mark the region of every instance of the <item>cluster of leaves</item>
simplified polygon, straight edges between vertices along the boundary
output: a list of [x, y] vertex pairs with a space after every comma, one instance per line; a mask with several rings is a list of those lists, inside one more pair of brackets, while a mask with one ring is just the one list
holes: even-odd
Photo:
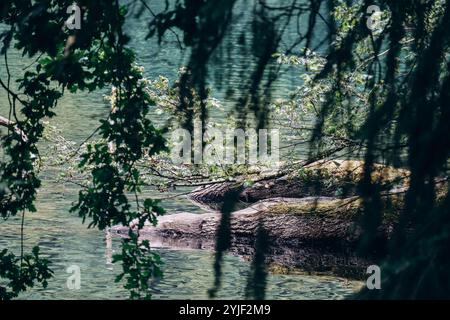
[[[275, 56], [281, 64], [293, 66], [300, 70], [302, 84], [293, 92], [288, 99], [279, 99], [273, 104], [274, 112], [272, 116], [275, 121], [286, 118], [289, 120], [289, 127], [295, 131], [296, 135], [309, 140], [313, 128], [305, 124], [311, 123], [321, 117], [320, 110], [326, 100], [326, 94], [332, 90], [335, 73], [329, 77], [322, 79], [316, 79], [326, 64], [326, 58], [307, 49], [304, 54], [287, 56], [279, 53]], [[368, 94], [362, 89], [367, 75], [359, 70], [343, 75], [339, 84], [343, 92], [335, 99], [339, 101], [326, 117], [322, 120], [325, 124], [322, 133], [323, 140], [328, 139], [331, 144], [335, 144], [337, 140], [348, 141], [356, 138], [358, 130], [362, 125], [367, 114]], [[351, 98], [351, 105], [347, 100]]]
[[149, 291], [149, 280], [162, 277], [162, 272], [160, 268], [162, 261], [160, 260], [160, 256], [151, 250], [149, 241], [147, 240], [140, 241], [137, 234], [130, 229], [128, 236], [128, 238], [123, 241], [121, 254], [114, 255], [113, 262], [121, 262], [123, 266], [123, 272], [116, 277], [116, 282], [120, 282], [125, 275], [127, 278], [125, 288], [129, 290], [131, 299], [150, 299], [151, 295]]
[[[37, 177], [34, 168], [34, 159], [39, 153], [36, 145], [43, 131], [42, 118], [54, 116], [52, 109], [56, 104], [61, 95], [60, 91], [51, 87], [51, 76], [44, 71], [41, 64], [35, 71], [28, 71], [24, 73], [23, 77], [17, 80], [19, 89], [26, 98], [21, 97], [10, 89], [11, 76], [7, 63], [7, 51], [13, 39], [17, 41], [16, 46], [26, 54], [33, 55], [40, 51], [55, 55], [56, 51], [55, 43], [51, 37], [57, 30], [58, 21], [63, 24], [62, 16], [53, 15], [44, 10], [45, 4], [41, 3], [3, 1], [0, 10], [1, 14], [0, 21], [9, 25], [9, 29], [0, 35], [3, 43], [1, 52], [5, 57], [5, 61], [8, 79], [6, 83], [0, 80], [1, 85], [7, 94], [10, 107], [10, 118], [13, 117], [18, 130], [10, 130], [2, 140], [3, 152], [9, 161], [0, 164], [1, 181], [4, 186], [0, 198], [0, 213], [2, 218], [6, 219], [19, 213], [27, 211], [32, 212], [36, 211], [34, 204], [37, 189], [40, 185], [40, 181]], [[31, 262], [35, 260], [34, 264], [16, 264], [12, 255], [6, 255], [4, 259], [10, 259], [10, 263], [3, 263], [0, 269], [1, 273], [9, 277], [20, 275], [17, 279], [19, 283], [9, 282], [13, 296], [32, 285], [34, 281], [41, 282], [46, 286], [46, 281], [51, 273], [47, 266], [47, 262], [39, 258], [36, 250], [31, 257], [21, 254], [20, 260]], [[43, 28], [39, 28], [39, 22], [42, 18], [47, 19], [51, 22]], [[17, 104], [21, 105], [20, 114], [16, 108]]]
[[[135, 167], [140, 170], [140, 184], [142, 188], [152, 186], [163, 192], [180, 187], [204, 185], [209, 182], [230, 180], [259, 172], [259, 167], [249, 167], [245, 165], [218, 164], [178, 165], [172, 162], [170, 153], [162, 150], [157, 153], [145, 147], [143, 154], [135, 163]], [[101, 137], [94, 141], [85, 143], [79, 146], [74, 142], [63, 137], [57, 127], [47, 124], [44, 133], [44, 139], [50, 144], [42, 153], [39, 159], [44, 171], [49, 169], [56, 174], [56, 183], [75, 183], [87, 190], [89, 188], [90, 174], [95, 168], [95, 161], [88, 161], [86, 157], [96, 149], [101, 147], [111, 149], [112, 145], [108, 143], [108, 139]], [[148, 96], [150, 102], [154, 103], [154, 108], [151, 112], [166, 117], [172, 130], [177, 129], [182, 121], [178, 116], [176, 108], [180, 103], [180, 81], [176, 81], [172, 84], [163, 75], [153, 80], [144, 78], [139, 82], [144, 85], [145, 92]], [[209, 110], [217, 110], [224, 111], [221, 102], [208, 94], [206, 104]], [[191, 88], [191, 92], [193, 99], [192, 103], [195, 115], [201, 113], [199, 97], [195, 89]], [[112, 94], [105, 97], [110, 105], [112, 110], [116, 109], [117, 97], [116, 99], [117, 90], [113, 90]], [[208, 121], [206, 125], [207, 129], [211, 128], [228, 129], [227, 124], [220, 124]], [[183, 67], [180, 71], [180, 78], [186, 71]], [[167, 144], [169, 150], [172, 146], [170, 138]], [[230, 126], [236, 121], [230, 116]], [[203, 139], [205, 144], [209, 143], [209, 139]], [[79, 167], [80, 160], [84, 166]], [[113, 183], [107, 179], [106, 183]]]
[[[36, 174], [35, 158], [40, 156], [37, 145], [44, 132], [44, 119], [56, 115], [53, 110], [64, 91], [96, 90], [112, 85], [115, 102], [108, 119], [102, 121], [98, 131], [104, 140], [95, 145], [84, 154], [80, 166], [91, 165], [92, 181], [88, 188], [81, 190], [78, 204], [73, 207], [83, 219], [89, 218], [93, 220], [89, 225], [102, 229], [117, 223], [127, 224], [136, 218], [155, 220], [156, 215], [162, 214], [162, 209], [148, 198], [142, 206], [139, 196], [141, 185], [140, 174], [134, 163], [145, 153], [154, 154], [165, 149], [162, 131], [155, 128], [147, 116], [149, 110], [154, 104], [145, 90], [141, 69], [136, 67], [134, 53], [126, 47], [129, 39], [122, 30], [127, 12], [126, 6], [121, 6], [118, 1], [79, 1], [83, 19], [82, 30], [70, 31], [64, 27], [67, 8], [72, 5], [72, 1], [53, 0], [49, 1], [2, 1], [0, 8], [0, 21], [9, 27], [0, 37], [3, 43], [1, 52], [5, 57], [5, 65], [8, 71], [8, 80], [0, 83], [8, 96], [10, 104], [10, 113], [18, 130], [11, 130], [2, 141], [3, 151], [8, 161], [0, 164], [1, 181], [4, 185], [0, 200], [0, 213], [5, 219], [20, 212], [35, 211], [34, 203], [40, 182]], [[36, 58], [34, 71], [27, 71], [17, 79], [19, 93], [14, 92], [10, 85], [11, 78], [7, 62], [8, 50], [13, 43], [25, 55]], [[132, 255], [132, 243], [136, 248], [140, 245], [136, 241], [123, 247], [133, 258], [138, 253], [147, 254], [137, 248]], [[148, 279], [152, 274], [143, 269], [149, 265], [142, 265], [138, 272], [144, 275], [141, 279]], [[13, 265], [3, 264], [1, 270], [5, 275], [12, 271]], [[135, 198], [135, 209], [128, 201], [130, 194]], [[30, 273], [29, 281], [42, 279]], [[128, 280], [138, 276], [134, 271]], [[46, 267], [47, 263], [42, 262], [39, 266]], [[133, 283], [142, 284], [144, 280]], [[50, 275], [41, 270], [41, 274]], [[125, 272], [129, 270], [124, 264]]]
[[9, 300], [15, 298], [21, 293], [34, 286], [36, 282], [41, 283], [45, 289], [48, 285], [48, 281], [52, 276], [53, 272], [48, 267], [49, 261], [39, 257], [39, 247], [34, 247], [31, 254], [28, 254], [18, 257], [12, 253], [5, 249], [0, 252], [0, 277], [7, 281], [7, 287], [0, 286], [0, 300]]
[[[138, 198], [143, 182], [139, 171], [135, 165], [145, 154], [152, 155], [165, 150], [165, 143], [161, 131], [156, 129], [146, 117], [150, 106], [154, 104], [145, 91], [145, 85], [141, 80], [143, 74], [136, 68], [129, 67], [136, 72], [126, 78], [124, 84], [113, 89], [111, 98], [112, 110], [108, 120], [102, 120], [99, 132], [104, 140], [92, 145], [88, 145], [87, 152], [83, 154], [79, 167], [89, 165], [92, 176], [92, 184], [85, 189], [80, 191], [79, 202], [71, 210], [78, 212], [84, 221], [87, 217], [93, 218], [89, 226], [97, 226], [101, 229], [117, 224], [127, 225], [134, 219], [149, 215], [149, 206], [142, 206]], [[135, 194], [135, 208], [131, 207], [126, 192]], [[131, 92], [127, 91], [128, 87]]]

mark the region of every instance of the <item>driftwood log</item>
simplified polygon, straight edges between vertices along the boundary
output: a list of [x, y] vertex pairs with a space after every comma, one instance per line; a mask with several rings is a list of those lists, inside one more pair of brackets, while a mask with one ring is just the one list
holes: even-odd
[[[258, 180], [254, 183], [246, 186], [241, 182], [227, 182], [203, 186], [196, 189], [188, 195], [189, 199], [198, 204], [219, 211], [226, 195], [231, 190], [240, 188], [238, 208], [242, 208], [261, 200], [278, 197], [293, 198], [315, 197], [319, 196], [347, 198], [357, 195], [357, 186], [363, 175], [364, 163], [360, 161], [350, 160], [333, 160], [331, 161], [318, 161], [304, 167], [297, 172], [279, 177]], [[409, 175], [409, 171], [381, 165], [375, 165], [371, 179], [386, 190], [406, 186]]]
[[[301, 270], [308, 272], [322, 272], [354, 278], [363, 277], [369, 260], [356, 255], [354, 250], [363, 233], [357, 222], [363, 213], [362, 200], [358, 197], [357, 186], [363, 174], [363, 161], [317, 161], [306, 166], [297, 172], [280, 176], [276, 174], [268, 178], [259, 178], [252, 184], [243, 184], [243, 182], [225, 182], [202, 187], [192, 192], [189, 197], [194, 202], [209, 209], [208, 213], [200, 214], [182, 212], [160, 217], [157, 227], [146, 225], [140, 232], [141, 238], [150, 239], [153, 246], [177, 249], [201, 249], [214, 250], [222, 215], [218, 211], [229, 193], [238, 190], [241, 210], [233, 212], [230, 217], [229, 230], [231, 237], [231, 245], [230, 252], [248, 259], [253, 256], [256, 236], [259, 230], [265, 230], [268, 245], [266, 259], [268, 263], [276, 268]], [[372, 180], [389, 191], [403, 189], [407, 184], [409, 171], [375, 164]], [[386, 215], [378, 232], [378, 239], [382, 242], [390, 237], [392, 226], [397, 218], [399, 200], [400, 196], [390, 196], [386, 201]], [[114, 235], [127, 236], [130, 226], [118, 226], [111, 228]]]
[[[257, 203], [247, 208], [232, 213], [230, 220], [230, 232], [234, 240], [241, 242], [252, 242], [259, 228], [266, 230], [269, 241], [273, 244], [289, 244], [294, 245], [311, 244], [332, 245], [337, 247], [342, 245], [347, 247], [356, 243], [361, 235], [361, 231], [356, 222], [362, 214], [363, 209], [361, 200], [357, 197], [346, 199], [339, 199], [322, 197], [318, 198], [309, 197], [300, 199], [275, 198]], [[216, 239], [217, 229], [222, 217], [220, 213], [210, 212], [201, 214], [182, 212], [159, 217], [157, 226], [152, 226], [148, 224], [140, 231], [141, 235], [148, 235], [176, 239], [186, 238], [195, 239]], [[387, 217], [380, 231], [381, 236], [388, 237], [391, 221]], [[115, 233], [128, 232], [129, 226], [117, 226], [112, 229]], [[132, 228], [137, 227], [133, 223]]]
[[[267, 233], [269, 246], [267, 257], [268, 263], [279, 267], [299, 269], [309, 272], [324, 272], [342, 276], [349, 276], [354, 278], [362, 275], [368, 260], [356, 256], [353, 249], [361, 234], [361, 230], [355, 223], [361, 212], [361, 201], [357, 198], [343, 200], [323, 197], [319, 198], [287, 199], [283, 198], [271, 199], [257, 203], [247, 208], [231, 213], [230, 230], [232, 238], [232, 245], [229, 252], [250, 259], [254, 250], [254, 241], [258, 228], [263, 228]], [[205, 214], [185, 213], [178, 213], [160, 217], [157, 227], [146, 225], [140, 232], [141, 238], [150, 239], [153, 246], [177, 249], [201, 249], [214, 250], [217, 232], [221, 219], [221, 214], [216, 212], [203, 213]], [[113, 234], [124, 236], [128, 233], [129, 227], [117, 226], [112, 228]], [[389, 223], [385, 224], [380, 230], [380, 236], [387, 237], [390, 231]]]

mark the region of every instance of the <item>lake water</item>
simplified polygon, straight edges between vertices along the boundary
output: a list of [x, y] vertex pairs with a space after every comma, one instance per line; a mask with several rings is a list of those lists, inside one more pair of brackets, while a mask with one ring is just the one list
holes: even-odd
[[[72, 203], [76, 199], [78, 190], [74, 186], [56, 184], [44, 178], [43, 186], [39, 191], [36, 214], [27, 213], [25, 231], [25, 246], [28, 250], [35, 245], [40, 245], [42, 254], [51, 260], [55, 276], [51, 280], [47, 289], [35, 288], [21, 295], [21, 299], [121, 299], [129, 297], [127, 291], [123, 289], [121, 283], [115, 283], [114, 279], [121, 269], [121, 265], [111, 265], [110, 260], [111, 255], [120, 251], [120, 239], [112, 238], [112, 245], [106, 240], [105, 233], [97, 230], [88, 229], [75, 214], [68, 213]], [[181, 251], [166, 249], [158, 249], [164, 262], [164, 278], [152, 283], [152, 294], [155, 299], [194, 299], [207, 298], [207, 291], [213, 284], [213, 252], [197, 250]], [[320, 276], [296, 275], [270, 275], [268, 279], [267, 298], [276, 299], [340, 299], [353, 292], [359, 284], [341, 278]], [[83, 141], [97, 126], [98, 121], [108, 113], [108, 106], [103, 102], [102, 92], [92, 93], [66, 94], [56, 109], [57, 117], [51, 122], [60, 128], [67, 139], [75, 141]], [[162, 75], [174, 80], [180, 67], [188, 56], [188, 50], [180, 51], [173, 36], [167, 38], [163, 46], [158, 46], [155, 40], [144, 40], [147, 20], [143, 18], [128, 24], [126, 29], [133, 38], [131, 45], [137, 50], [139, 64], [145, 67], [147, 76], [151, 78]], [[223, 288], [219, 293], [219, 298], [239, 299], [243, 298], [249, 263], [238, 256], [226, 255]], [[9, 248], [18, 253], [20, 246], [20, 222], [17, 217], [0, 222], [0, 249]], [[282, 97], [298, 84], [298, 73], [287, 70], [274, 87], [274, 96]], [[162, 203], [168, 212], [179, 211], [189, 211], [200, 212], [200, 209], [184, 198], [177, 198]], [[11, 50], [8, 57], [12, 76], [21, 74], [30, 61]], [[68, 275], [65, 270], [72, 265], [78, 265], [81, 270], [81, 288], [77, 290], [68, 290], [66, 282]], [[248, 22], [245, 13], [233, 22], [233, 30], [229, 42], [237, 41], [240, 31]], [[217, 75], [230, 68], [238, 75], [243, 57], [236, 57], [239, 62], [213, 70]], [[6, 116], [8, 108], [5, 92], [0, 90], [0, 114]], [[228, 85], [238, 91], [241, 86], [240, 79], [236, 75]], [[237, 5], [241, 12], [245, 12], [248, 2], [243, 1]], [[4, 81], [6, 76], [5, 67], [0, 64], [0, 75]], [[153, 2], [152, 9], [156, 12], [161, 10], [159, 2]], [[213, 114], [211, 121], [222, 121], [223, 116]], [[162, 123], [160, 116], [154, 115], [155, 123]], [[216, 90], [217, 97], [224, 97], [222, 90]], [[232, 101], [224, 101], [230, 108], [234, 105]], [[292, 37], [296, 29], [292, 26]]]

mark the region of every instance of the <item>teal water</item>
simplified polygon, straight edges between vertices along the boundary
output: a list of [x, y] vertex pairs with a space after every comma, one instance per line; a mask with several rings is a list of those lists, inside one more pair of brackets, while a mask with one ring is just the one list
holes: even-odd
[[[87, 228], [76, 215], [69, 213], [72, 202], [76, 200], [78, 190], [75, 186], [57, 184], [45, 179], [39, 193], [36, 213], [26, 215], [25, 234], [25, 248], [29, 249], [35, 245], [40, 245], [42, 254], [51, 260], [55, 276], [50, 282], [47, 289], [35, 288], [19, 297], [23, 299], [122, 299], [128, 296], [121, 283], [115, 283], [114, 279], [121, 269], [120, 265], [111, 265], [111, 255], [120, 251], [120, 240], [114, 238], [108, 242], [104, 232]], [[164, 278], [153, 282], [151, 288], [154, 299], [196, 299], [207, 298], [207, 291], [213, 284], [213, 257], [211, 252], [198, 250], [181, 251], [166, 249], [158, 249], [164, 262]], [[177, 70], [182, 66], [189, 54], [188, 50], [180, 51], [173, 36], [168, 36], [160, 47], [155, 40], [144, 40], [148, 16], [128, 23], [126, 30], [132, 37], [131, 46], [136, 49], [139, 64], [145, 67], [146, 75], [151, 78], [163, 75], [173, 81], [177, 75]], [[103, 99], [104, 92], [66, 94], [56, 109], [57, 117], [50, 122], [62, 130], [62, 135], [73, 141], [83, 141], [97, 126], [98, 120], [106, 116], [109, 110]], [[353, 292], [358, 284], [344, 279], [333, 277], [293, 275], [270, 275], [268, 280], [267, 297], [274, 299], [340, 299]], [[219, 298], [239, 299], [243, 298], [249, 263], [238, 257], [227, 254], [225, 261], [225, 267], [223, 288], [219, 293]], [[18, 253], [20, 246], [20, 222], [17, 217], [0, 222], [0, 249], [9, 248]], [[274, 85], [274, 96], [283, 97], [298, 84], [298, 75], [295, 70], [287, 70]], [[236, 63], [214, 69], [213, 74], [220, 74], [232, 69], [234, 75], [228, 85], [236, 90], [241, 89], [240, 72], [246, 57], [236, 56]], [[231, 46], [248, 22], [245, 13], [249, 1], [243, 1], [237, 4], [244, 14], [236, 18], [228, 42]], [[162, 202], [168, 212], [179, 211], [191, 211], [200, 212], [198, 208], [182, 197]], [[22, 57], [15, 51], [9, 51], [9, 64], [13, 78], [22, 73], [24, 68], [32, 61]], [[81, 270], [81, 288], [77, 290], [68, 290], [66, 282], [69, 275], [65, 270], [72, 265], [78, 265]], [[0, 90], [0, 114], [6, 116], [8, 108], [5, 92]], [[161, 2], [151, 2], [152, 9], [157, 13], [161, 8]], [[223, 121], [223, 115], [213, 113], [211, 121]], [[162, 124], [164, 120], [159, 115], [153, 115], [154, 123]], [[4, 80], [6, 76], [4, 64], [0, 63], [0, 75]], [[215, 95], [220, 98], [224, 97], [224, 91], [215, 87]], [[234, 101], [224, 101], [228, 109], [234, 106]], [[286, 37], [294, 36], [296, 28], [292, 25], [292, 34], [288, 33]], [[154, 193], [155, 198], [162, 195]]]

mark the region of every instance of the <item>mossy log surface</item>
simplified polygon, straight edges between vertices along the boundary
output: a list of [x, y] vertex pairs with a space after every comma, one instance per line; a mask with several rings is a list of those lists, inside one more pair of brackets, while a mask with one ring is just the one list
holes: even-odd
[[[284, 176], [259, 180], [252, 184], [242, 187], [243, 182], [227, 182], [199, 187], [189, 194], [188, 198], [201, 205], [219, 211], [226, 195], [231, 189], [242, 188], [240, 193], [238, 207], [243, 208], [261, 200], [279, 197], [292, 198], [300, 198], [316, 196], [345, 198], [358, 195], [357, 188], [359, 181], [363, 178], [364, 162], [353, 160], [334, 160], [330, 161], [318, 161], [304, 167], [297, 171]], [[376, 164], [372, 174], [372, 180], [386, 190], [407, 186], [409, 171]]]
[[[262, 227], [267, 231], [267, 235], [272, 244], [298, 244], [311, 243], [333, 245], [349, 245], [357, 242], [361, 234], [361, 230], [356, 222], [362, 212], [362, 204], [359, 198], [340, 199], [321, 197], [309, 197], [300, 199], [276, 198], [259, 202], [247, 208], [232, 213], [230, 221], [230, 233], [235, 240], [254, 239], [258, 229]], [[148, 234], [165, 238], [215, 239], [221, 219], [221, 213], [211, 212], [201, 214], [182, 212], [160, 217], [157, 226], [146, 225], [141, 232], [142, 236]], [[379, 232], [388, 236], [390, 228], [389, 220], [387, 218]], [[117, 226], [112, 229], [119, 232], [129, 228]]]

